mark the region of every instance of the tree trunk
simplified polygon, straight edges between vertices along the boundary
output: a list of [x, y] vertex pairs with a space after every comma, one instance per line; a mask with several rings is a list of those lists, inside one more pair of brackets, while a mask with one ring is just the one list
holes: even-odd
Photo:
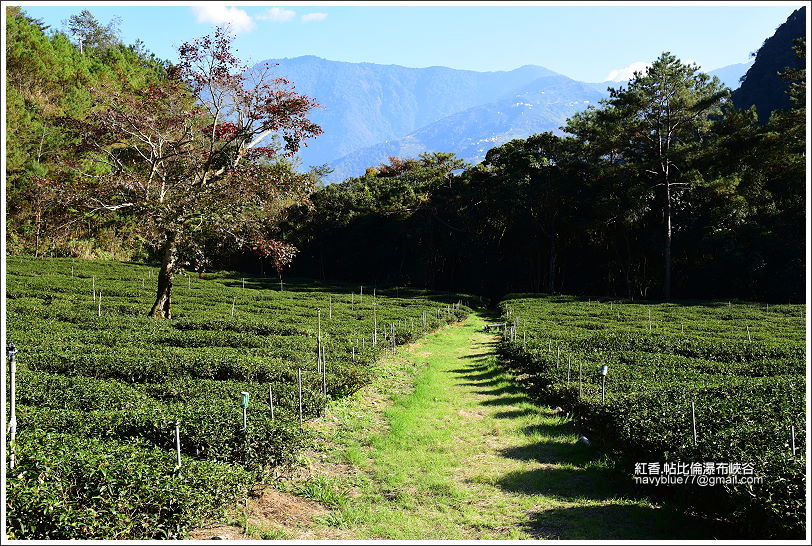
[[177, 260], [176, 233], [168, 233], [164, 244], [161, 267], [158, 277], [158, 285], [156, 299], [148, 316], [156, 318], [167, 319], [171, 319], [171, 293]]
[[555, 293], [555, 279], [557, 256], [556, 241], [554, 236], [549, 238], [550, 250], [550, 254], [548, 276], [548, 291], [551, 296]]
[[669, 301], [671, 298], [671, 268], [672, 264], [671, 253], [672, 231], [671, 208], [671, 198], [670, 185], [666, 179], [665, 187], [666, 191], [665, 214], [664, 270], [664, 277], [663, 292], [664, 300]]
[[41, 219], [42, 216], [41, 213], [37, 215], [36, 223], [36, 227], [35, 258], [39, 258], [40, 240], [41, 228], [42, 224]]

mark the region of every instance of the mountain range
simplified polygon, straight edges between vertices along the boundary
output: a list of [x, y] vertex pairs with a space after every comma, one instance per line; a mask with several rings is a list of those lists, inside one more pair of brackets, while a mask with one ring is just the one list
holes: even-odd
[[[304, 166], [328, 164], [333, 170], [326, 182], [337, 182], [351, 176], [361, 176], [366, 168], [386, 161], [389, 156], [414, 157], [425, 151], [453, 152], [470, 163], [481, 162], [488, 149], [514, 139], [545, 131], [558, 132], [567, 118], [608, 96], [607, 87], [623, 84], [614, 82], [594, 83], [580, 82], [540, 66], [528, 65], [509, 71], [480, 72], [442, 67], [410, 68], [401, 66], [333, 61], [313, 56], [304, 56], [295, 58], [271, 59], [257, 64], [255, 70], [266, 64], [275, 65], [272, 72], [293, 82], [296, 90], [316, 99], [322, 105], [310, 117], [324, 129], [323, 134], [301, 149], [299, 155]], [[711, 72], [732, 88], [738, 87], [738, 81], [750, 65], [740, 63]]]

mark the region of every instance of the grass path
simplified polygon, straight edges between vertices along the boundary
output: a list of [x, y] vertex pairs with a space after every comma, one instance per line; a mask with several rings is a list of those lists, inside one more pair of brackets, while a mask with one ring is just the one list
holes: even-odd
[[313, 423], [323, 441], [307, 458], [305, 473], [280, 482], [282, 489], [317, 501], [328, 508], [284, 527], [264, 521], [264, 538], [369, 539], [668, 539], [713, 538], [708, 526], [698, 520], [658, 507], [642, 497], [628, 478], [605, 462], [594, 449], [581, 443], [568, 418], [531, 400], [515, 379], [498, 366], [494, 354], [496, 336], [482, 332], [483, 316], [473, 315], [463, 323], [444, 329], [384, 360], [378, 382], [334, 406], [328, 416]]

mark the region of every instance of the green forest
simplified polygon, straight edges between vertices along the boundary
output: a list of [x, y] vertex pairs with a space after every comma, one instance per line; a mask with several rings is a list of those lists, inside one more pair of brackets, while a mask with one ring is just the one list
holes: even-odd
[[[567, 120], [563, 135], [543, 133], [494, 147], [479, 165], [466, 165], [452, 154], [433, 152], [369, 167], [364, 175], [327, 186], [319, 182], [324, 167], [303, 173], [292, 154], [305, 139], [318, 136], [320, 129], [301, 120], [316, 101], [299, 95], [291, 99], [309, 101], [288, 117], [288, 133], [265, 150], [262, 172], [254, 171], [255, 189], [267, 182], [278, 190], [258, 207], [245, 206], [229, 217], [210, 213], [169, 213], [164, 220], [187, 226], [177, 239], [175, 260], [199, 267], [236, 267], [263, 273], [274, 268], [302, 276], [474, 292], [494, 298], [516, 291], [617, 296], [644, 299], [727, 297], [796, 302], [804, 298], [805, 70], [787, 66], [779, 75], [787, 84], [788, 106], [770, 114], [735, 107], [729, 88], [666, 52], [627, 85], [610, 90], [610, 97]], [[159, 115], [193, 115], [195, 90], [176, 83], [177, 67], [154, 57], [143, 43], [122, 44], [114, 21], [105, 26], [86, 11], [71, 18], [67, 35], [26, 16], [19, 7], [8, 10], [7, 75], [7, 247], [10, 254], [162, 260], [167, 235], [155, 207], [119, 207], [112, 203], [126, 201], [127, 184], [105, 182], [121, 165], [106, 164], [92, 154], [109, 153], [133, 138], [102, 115], [115, 101], [137, 108], [147, 89], [187, 99], [184, 111]], [[193, 179], [212, 165], [212, 157], [184, 152], [186, 164], [171, 167]], [[247, 135], [224, 137], [228, 123], [216, 138], [221, 154], [242, 154], [234, 143]], [[86, 134], [104, 129], [106, 141], [93, 150]], [[793, 54], [803, 67], [804, 42], [796, 39]], [[143, 176], [147, 160], [129, 171], [129, 176]], [[191, 160], [209, 165], [196, 173], [187, 166]], [[228, 202], [235, 194], [208, 195]], [[201, 204], [181, 204], [187, 212]]]

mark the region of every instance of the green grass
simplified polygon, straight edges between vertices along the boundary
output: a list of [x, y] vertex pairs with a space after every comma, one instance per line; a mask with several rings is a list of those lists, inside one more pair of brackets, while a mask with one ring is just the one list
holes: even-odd
[[390, 376], [372, 383], [377, 400], [393, 399], [381, 416], [379, 404], [360, 407], [362, 400], [349, 399], [333, 408], [338, 424], [325, 453], [330, 461], [352, 465], [353, 472], [336, 476], [336, 483], [353, 496], [318, 521], [320, 526], [350, 529], [352, 538], [397, 540], [562, 538], [567, 539], [667, 539], [710, 538], [716, 532], [703, 520], [690, 518], [641, 496], [612, 460], [577, 441], [578, 436], [571, 420], [534, 401], [515, 379], [498, 364], [494, 356], [496, 337], [479, 331], [485, 319], [472, 315], [465, 323], [444, 329], [387, 361]]

